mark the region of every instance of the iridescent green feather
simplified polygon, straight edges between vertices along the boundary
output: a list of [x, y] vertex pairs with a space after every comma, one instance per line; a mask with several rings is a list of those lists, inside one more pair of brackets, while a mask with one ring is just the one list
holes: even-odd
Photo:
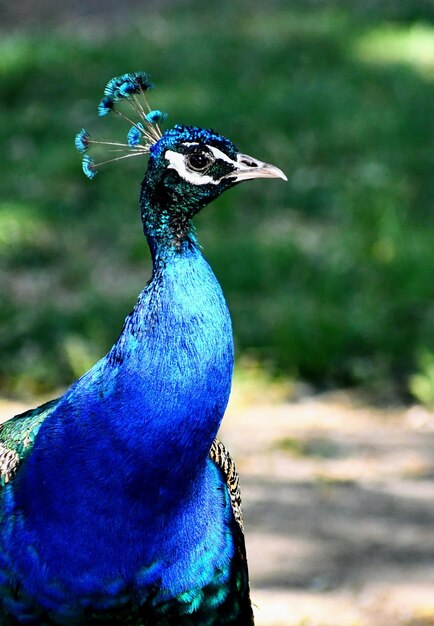
[[4, 486], [14, 475], [19, 465], [25, 458], [30, 451], [34, 443], [37, 434], [42, 423], [54, 409], [59, 400], [55, 399], [27, 412], [18, 415], [3, 424], [0, 428], [0, 486]]

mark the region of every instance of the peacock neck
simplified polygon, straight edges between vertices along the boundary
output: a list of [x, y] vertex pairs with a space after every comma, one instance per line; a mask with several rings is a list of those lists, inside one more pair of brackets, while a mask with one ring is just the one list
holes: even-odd
[[182, 236], [176, 237], [171, 229], [167, 229], [167, 231], [161, 234], [149, 233], [145, 231], [146, 238], [151, 254], [153, 271], [152, 276], [152, 281], [164, 270], [166, 266], [176, 263], [177, 258], [190, 254], [194, 250], [199, 250], [198, 243], [195, 234], [195, 228], [190, 222], [184, 229]]
[[[67, 513], [75, 518], [81, 510], [93, 511], [95, 503], [104, 508], [104, 517], [120, 519], [125, 527], [136, 524], [132, 518], [124, 519], [123, 511], [129, 511], [130, 502], [134, 502], [150, 525], [164, 512], [177, 511], [193, 493], [198, 493], [208, 469], [208, 453], [223, 416], [230, 393], [233, 364], [233, 345], [230, 316], [219, 284], [197, 246], [187, 240], [180, 249], [165, 250], [161, 257], [157, 251], [153, 277], [141, 294], [134, 310], [127, 319], [118, 341], [109, 353], [72, 387], [40, 429], [31, 458], [21, 479], [22, 493], [32, 494], [35, 486], [62, 516]], [[45, 518], [38, 507], [37, 515], [45, 523]], [[33, 500], [24, 496], [30, 507]], [[50, 444], [55, 434], [56, 446]], [[63, 485], [59, 490], [59, 475]], [[80, 467], [80, 481], [76, 479]]]
[[[211, 444], [217, 432], [226, 407], [230, 391], [233, 366], [233, 343], [230, 316], [220, 286], [192, 236], [188, 236], [175, 245], [169, 245], [167, 239], [154, 234], [147, 234], [153, 259], [153, 276], [141, 294], [134, 310], [126, 320], [121, 336], [97, 372], [99, 392], [93, 412], [86, 396], [79, 391], [77, 402], [86, 397], [85, 412], [92, 415], [92, 428], [96, 428], [95, 415], [99, 415], [104, 423], [110, 415], [111, 430], [135, 459], [135, 472], [127, 478], [143, 486], [143, 480], [149, 480], [152, 489], [152, 474], [158, 473], [160, 487], [166, 484], [168, 497], [173, 493], [182, 492], [181, 485], [191, 483], [203, 472]], [[91, 370], [89, 382], [93, 394], [95, 383]]]
[[[215, 500], [222, 497], [219, 474], [208, 458], [209, 449], [219, 427], [230, 393], [233, 363], [233, 346], [230, 317], [219, 284], [195, 243], [187, 237], [180, 247], [162, 245], [161, 240], [153, 242], [154, 272], [151, 280], [141, 294], [134, 310], [127, 319], [120, 337], [111, 351], [73, 386], [41, 427], [32, 452], [16, 484], [16, 502], [41, 545], [44, 560], [58, 577], [82, 593], [82, 573], [92, 569], [96, 582], [116, 572], [120, 561], [129, 577], [142, 565], [153, 563], [158, 550], [163, 561], [174, 564], [166, 586], [174, 592], [185, 587], [184, 572], [190, 571], [189, 563], [196, 553], [213, 551], [216, 560], [232, 547], [225, 537], [227, 503]], [[152, 583], [159, 579], [157, 572], [149, 576]], [[172, 546], [167, 528], [177, 541]]]
[[191, 220], [196, 213], [207, 204], [208, 200], [198, 197], [194, 192], [189, 197], [177, 192], [176, 187], [165, 186], [164, 180], [154, 181], [155, 175], [154, 169], [151, 164], [148, 169], [148, 173], [142, 184], [140, 203], [141, 215], [144, 232], [150, 248], [154, 263], [160, 259], [165, 259], [180, 251], [185, 244], [197, 244], [194, 227]]

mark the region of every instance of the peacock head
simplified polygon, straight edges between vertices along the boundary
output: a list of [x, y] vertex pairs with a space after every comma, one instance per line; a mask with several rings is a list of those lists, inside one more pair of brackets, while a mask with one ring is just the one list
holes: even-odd
[[[213, 131], [190, 126], [176, 125], [162, 134], [160, 127], [168, 115], [158, 110], [152, 110], [148, 103], [147, 93], [153, 86], [145, 72], [135, 72], [114, 78], [108, 82], [98, 109], [100, 117], [112, 113], [122, 117], [131, 125], [126, 143], [118, 142], [96, 141], [83, 128], [77, 135], [75, 141], [76, 148], [83, 153], [83, 170], [88, 178], [93, 179], [99, 167], [109, 162], [136, 156], [150, 155], [148, 165], [142, 184], [141, 204], [142, 218], [146, 232], [151, 234], [168, 231], [178, 243], [189, 230], [189, 222], [197, 212], [227, 189], [242, 181], [257, 178], [279, 178], [287, 180], [283, 172], [274, 166], [256, 159], [240, 152], [230, 140]], [[97, 163], [86, 153], [93, 144], [97, 147], [109, 147], [120, 154], [113, 158]], [[136, 121], [121, 110], [123, 101], [132, 108]]]

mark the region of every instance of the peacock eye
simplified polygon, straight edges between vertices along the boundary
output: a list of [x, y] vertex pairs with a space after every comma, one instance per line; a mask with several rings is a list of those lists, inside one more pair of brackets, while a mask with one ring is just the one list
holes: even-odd
[[213, 161], [211, 155], [201, 152], [194, 152], [186, 156], [186, 162], [189, 169], [194, 171], [201, 172], [205, 171], [209, 167]]

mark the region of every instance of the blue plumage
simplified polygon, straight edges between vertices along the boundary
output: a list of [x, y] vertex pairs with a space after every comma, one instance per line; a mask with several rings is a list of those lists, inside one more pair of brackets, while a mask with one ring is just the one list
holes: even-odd
[[[233, 366], [233, 345], [230, 317], [220, 286], [199, 249], [190, 219], [205, 205], [239, 180], [255, 177], [284, 177], [278, 169], [241, 154], [231, 142], [213, 131], [177, 125], [162, 135], [143, 126], [150, 157], [140, 199], [143, 227], [153, 258], [153, 273], [113, 348], [59, 399], [9, 421], [0, 432], [0, 476], [4, 482], [0, 497], [0, 624], [7, 626], [24, 623], [42, 626], [91, 624], [144, 626], [252, 624], [244, 546], [239, 516], [236, 475], [229, 457], [213, 443], [229, 398]], [[106, 89], [106, 98], [116, 99], [135, 92], [136, 84], [149, 88], [147, 74], [138, 73], [111, 80]], [[89, 178], [96, 174], [93, 160], [85, 154], [82, 167]], [[91, 142], [84, 128], [75, 141], [80, 152]]]

